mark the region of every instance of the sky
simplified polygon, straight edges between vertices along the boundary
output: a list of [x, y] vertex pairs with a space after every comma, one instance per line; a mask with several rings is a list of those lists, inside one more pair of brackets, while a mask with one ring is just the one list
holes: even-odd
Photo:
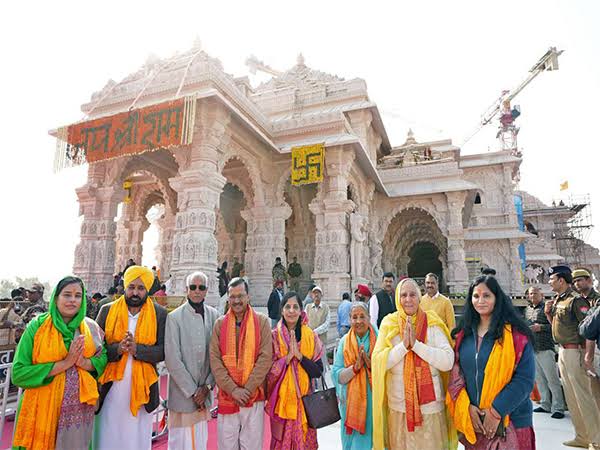
[[[600, 151], [596, 137], [600, 92], [600, 1], [504, 1], [500, 2], [423, 0], [416, 2], [313, 1], [293, 2], [270, 1], [238, 2], [127, 1], [77, 2], [54, 0], [50, 2], [8, 2], [3, 8], [4, 23], [0, 29], [2, 66], [0, 119], [4, 143], [0, 158], [0, 195], [4, 213], [0, 228], [0, 278], [36, 276], [53, 284], [71, 271], [81, 221], [74, 189], [86, 182], [86, 168], [72, 168], [54, 175], [52, 167], [56, 142], [47, 131], [83, 119], [80, 107], [111, 78], [118, 81], [139, 68], [151, 53], [164, 58], [189, 49], [198, 37], [206, 51], [222, 61], [225, 71], [236, 76], [249, 75], [244, 62], [252, 53], [275, 69], [286, 70], [295, 64], [298, 53], [303, 52], [307, 66], [348, 79], [358, 77], [366, 80], [370, 98], [377, 103], [393, 146], [403, 144], [409, 127], [413, 128], [417, 140], [450, 139], [459, 146], [502, 90], [516, 87], [550, 46], [566, 51], [559, 59], [560, 71], [542, 73], [513, 101], [521, 106], [519, 143], [524, 153], [519, 187], [546, 201], [590, 193], [594, 225], [600, 217]], [[495, 148], [495, 125], [483, 130], [462, 149], [463, 154], [485, 152]], [[600, 229], [595, 226], [587, 241], [600, 248]], [[569, 191], [559, 192], [560, 183], [569, 180]]]

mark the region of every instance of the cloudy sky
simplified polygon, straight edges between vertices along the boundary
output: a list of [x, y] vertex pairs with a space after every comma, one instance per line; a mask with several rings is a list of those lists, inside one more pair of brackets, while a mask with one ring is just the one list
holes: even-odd
[[[52, 171], [55, 142], [46, 131], [82, 119], [81, 106], [111, 78], [117, 81], [139, 68], [151, 53], [163, 58], [188, 49], [198, 35], [206, 51], [222, 61], [226, 71], [236, 76], [248, 74], [244, 61], [251, 53], [281, 71], [293, 66], [300, 51], [310, 67], [347, 78], [365, 78], [371, 99], [378, 103], [393, 146], [403, 143], [409, 126], [413, 128], [419, 141], [449, 137], [459, 145], [502, 90], [517, 86], [550, 45], [566, 51], [560, 58], [560, 71], [542, 73], [515, 101], [522, 108], [520, 142], [524, 154], [520, 187], [547, 201], [590, 193], [593, 206], [592, 217], [600, 219], [600, 150], [596, 136], [600, 98], [600, 33], [597, 23], [600, 16], [600, 1], [514, 1], [490, 2], [472, 1], [365, 2], [361, 1], [248, 2], [136, 1], [71, 2], [56, 0], [49, 2], [11, 2], [3, 7], [1, 96], [4, 106], [0, 113], [4, 143], [0, 158], [3, 215], [0, 242], [0, 277], [37, 276], [52, 283], [71, 270], [80, 221], [74, 188], [85, 184], [86, 169], [70, 169], [55, 175]], [[463, 153], [485, 152], [495, 147], [495, 127], [489, 127], [463, 147]], [[600, 229], [591, 231], [589, 241], [600, 247]], [[561, 182], [569, 180], [568, 192], [558, 192]]]

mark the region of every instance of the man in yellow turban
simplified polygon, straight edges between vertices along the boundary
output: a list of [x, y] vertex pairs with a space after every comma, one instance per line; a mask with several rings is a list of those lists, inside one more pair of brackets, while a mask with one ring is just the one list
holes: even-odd
[[125, 294], [114, 301], [101, 307], [96, 321], [104, 331], [108, 356], [108, 364], [103, 374], [99, 379], [100, 384], [99, 415], [97, 420], [94, 441], [96, 450], [110, 450], [118, 448], [151, 449], [152, 425], [152, 411], [159, 405], [159, 388], [156, 364], [164, 360], [164, 341], [167, 310], [148, 298], [148, 292], [154, 280], [154, 275], [150, 269], [135, 265], [128, 268], [124, 275]]

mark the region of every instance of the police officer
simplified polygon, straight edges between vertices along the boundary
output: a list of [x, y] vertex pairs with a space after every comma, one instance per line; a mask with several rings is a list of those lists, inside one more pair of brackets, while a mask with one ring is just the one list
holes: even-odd
[[593, 285], [593, 281], [591, 275], [589, 271], [585, 269], [575, 269], [572, 273], [574, 287], [578, 294], [589, 302], [591, 308], [597, 305], [600, 298], [600, 294], [594, 290]]
[[568, 266], [560, 265], [549, 268], [549, 283], [551, 288], [556, 294], [555, 298], [546, 302], [545, 307], [545, 312], [552, 325], [552, 334], [555, 341], [559, 346], [559, 368], [562, 378], [566, 401], [572, 418], [576, 434], [575, 439], [562, 443], [567, 446], [594, 449], [600, 449], [600, 416], [589, 388], [589, 382], [583, 363], [585, 340], [579, 335], [578, 328], [579, 324], [585, 317], [589, 309], [589, 303], [574, 292], [571, 287], [573, 281], [571, 271]]
[[580, 334], [586, 338], [586, 353], [584, 359], [584, 366], [589, 377], [590, 389], [597, 404], [598, 410], [600, 414], [600, 383], [598, 365], [600, 362], [600, 349], [596, 344], [596, 339], [600, 337], [595, 335], [591, 331], [594, 327], [589, 326], [598, 323], [598, 313], [594, 314], [592, 312], [600, 307], [600, 296], [597, 291], [593, 289], [593, 282], [590, 272], [585, 269], [581, 268], [573, 271], [573, 281], [575, 288], [581, 297], [586, 299], [592, 308], [588, 314], [588, 317], [580, 324], [579, 328]]

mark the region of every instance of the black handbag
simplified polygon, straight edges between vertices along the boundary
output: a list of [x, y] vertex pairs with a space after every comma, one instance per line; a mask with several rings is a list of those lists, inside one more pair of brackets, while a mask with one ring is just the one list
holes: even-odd
[[323, 385], [323, 390], [317, 391], [302, 397], [302, 401], [304, 406], [308, 422], [310, 428], [317, 429], [330, 425], [340, 420], [340, 416], [335, 388], [327, 389], [325, 382], [324, 377], [321, 377]]

